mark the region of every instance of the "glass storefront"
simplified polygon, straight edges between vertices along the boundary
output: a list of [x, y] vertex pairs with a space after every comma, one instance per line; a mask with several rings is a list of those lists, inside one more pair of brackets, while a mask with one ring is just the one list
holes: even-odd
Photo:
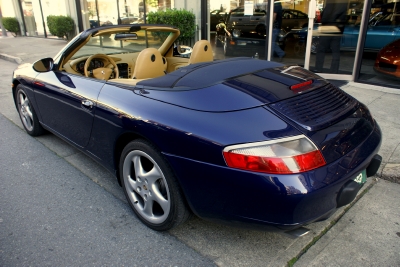
[[[39, 13], [37, 9], [34, 11], [33, 5], [32, 1], [30, 1], [20, 0], [26, 29], [25, 30], [26, 35], [29, 36], [36, 36], [38, 35], [35, 18], [35, 13], [37, 13], [36, 17], [37, 19], [39, 14], [40, 16], [40, 11], [39, 9]], [[40, 22], [41, 20], [42, 19], [37, 20]]]
[[[198, 4], [198, 8], [208, 6], [209, 21], [197, 18], [200, 28], [207, 27], [210, 33], [210, 40], [214, 45], [215, 59], [243, 56], [250, 56], [279, 61], [285, 64], [296, 64], [302, 66], [330, 79], [353, 80], [361, 82], [399, 87], [400, 69], [399, 49], [400, 43], [400, 25], [399, 0], [332, 0], [278, 1], [282, 7], [282, 24], [275, 40], [269, 41], [275, 31], [269, 27], [269, 2], [274, 3], [274, 0], [206, 0], [207, 5]], [[20, 24], [24, 29], [23, 35], [43, 37], [52, 37], [48, 30], [46, 21], [47, 15], [68, 15], [77, 18], [76, 24], [80, 31], [102, 25], [146, 23], [146, 14], [152, 11], [165, 10], [171, 8], [186, 8], [190, 0], [13, 0], [15, 6], [19, 7], [17, 16], [24, 21]], [[266, 55], [276, 44], [284, 51], [284, 55], [276, 52], [271, 55]], [[200, 14], [200, 10], [192, 10], [196, 15]], [[226, 28], [219, 27], [222, 21]]]
[[[284, 58], [282, 52], [271, 55], [270, 59], [288, 64], [295, 64], [303, 66], [329, 79], [351, 80], [395, 86], [399, 87], [400, 69], [400, 15], [397, 0], [372, 1], [356, 0], [279, 1], [282, 7], [282, 20], [280, 33], [268, 50], [268, 40], [266, 36], [267, 14], [269, 10], [267, 1], [260, 0], [248, 1], [231, 1], [222, 0], [210, 2], [210, 37], [215, 46], [215, 53], [217, 59], [239, 56], [255, 56], [264, 59], [268, 58], [265, 52], [273, 49], [275, 41], [284, 52]], [[310, 7], [310, 3], [315, 3], [315, 10]], [[357, 51], [365, 51], [358, 55]], [[225, 21], [221, 28], [221, 21]], [[277, 6], [275, 1], [274, 8]], [[365, 38], [363, 32], [366, 32]]]
[[70, 15], [66, 10], [72, 11], [67, 7], [75, 6], [76, 13], [78, 19], [82, 19], [82, 30], [99, 26], [108, 25], [126, 24], [145, 23], [146, 13], [154, 11], [165, 10], [169, 8], [173, 8], [174, 0], [85, 0], [14, 0], [19, 1], [18, 5], [23, 19], [24, 35], [29, 36], [48, 37], [52, 37], [47, 26], [47, 16], [52, 15], [61, 15], [65, 16]]
[[47, 25], [47, 16], [52, 15], [62, 15], [67, 16], [66, 12], [65, 1], [37, 0], [19, 0], [25, 24], [26, 29], [25, 30], [27, 36], [51, 37]]
[[84, 20], [85, 28], [91, 28], [106, 25], [129, 24], [135, 24], [146, 23], [146, 14], [153, 11], [165, 10], [169, 8], [173, 8], [173, 0], [164, 0], [160, 1], [156, 0], [149, 0], [145, 1], [141, 0], [81, 0], [82, 13], [84, 14]]
[[367, 28], [365, 41], [363, 47], [364, 48], [361, 63], [361, 68], [358, 79], [359, 81], [374, 84], [382, 84], [399, 87], [400, 69], [400, 21], [399, 2], [393, 1], [389, 3], [372, 4], [367, 14], [369, 19], [367, 23]]

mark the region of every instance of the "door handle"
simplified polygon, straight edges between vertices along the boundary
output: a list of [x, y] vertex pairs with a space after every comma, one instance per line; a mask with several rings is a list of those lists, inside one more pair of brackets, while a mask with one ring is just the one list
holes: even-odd
[[85, 107], [91, 109], [93, 108], [93, 102], [89, 100], [82, 100], [81, 104]]

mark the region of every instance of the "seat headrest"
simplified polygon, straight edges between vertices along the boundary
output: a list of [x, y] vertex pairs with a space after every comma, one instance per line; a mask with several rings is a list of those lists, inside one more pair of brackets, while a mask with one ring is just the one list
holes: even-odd
[[213, 61], [213, 53], [211, 45], [209, 41], [205, 40], [200, 40], [195, 43], [195, 44], [189, 60], [189, 64], [191, 64], [203, 62]]
[[163, 58], [158, 50], [154, 48], [146, 48], [140, 52], [136, 60], [133, 76], [134, 79], [143, 79], [154, 78], [159, 77], [165, 75], [165, 67]]

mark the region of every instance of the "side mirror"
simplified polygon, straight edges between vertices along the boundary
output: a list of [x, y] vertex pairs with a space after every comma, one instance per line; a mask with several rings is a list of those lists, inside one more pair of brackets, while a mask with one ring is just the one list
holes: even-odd
[[54, 65], [54, 62], [52, 58], [45, 58], [40, 60], [39, 60], [34, 63], [33, 65], [33, 69], [38, 72], [47, 72], [52, 70]]
[[184, 56], [189, 55], [191, 54], [193, 50], [192, 47], [184, 45], [179, 45], [176, 47], [176, 51], [179, 55]]

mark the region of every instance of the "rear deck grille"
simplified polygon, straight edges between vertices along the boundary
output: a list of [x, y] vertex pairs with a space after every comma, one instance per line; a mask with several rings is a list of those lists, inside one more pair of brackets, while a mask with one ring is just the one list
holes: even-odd
[[350, 112], [354, 111], [358, 101], [340, 89], [330, 84], [327, 86], [287, 99], [271, 104], [270, 107], [277, 112], [295, 122], [310, 131], [313, 131], [321, 129], [333, 124], [342, 118], [342, 117]]

